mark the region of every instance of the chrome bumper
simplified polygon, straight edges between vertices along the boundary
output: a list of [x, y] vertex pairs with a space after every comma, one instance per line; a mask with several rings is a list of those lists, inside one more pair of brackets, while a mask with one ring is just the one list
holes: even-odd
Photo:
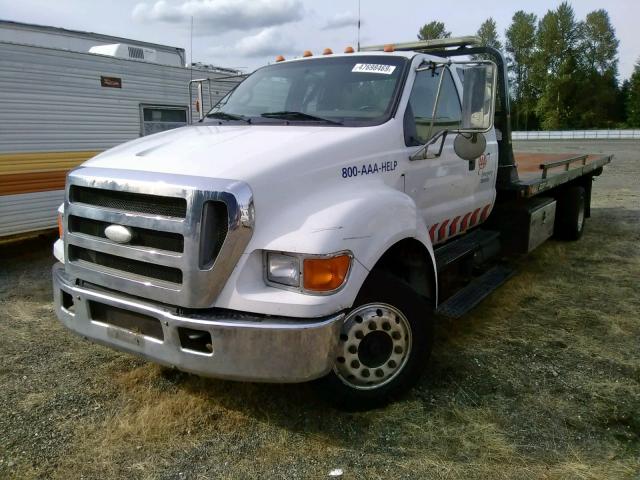
[[[53, 268], [53, 283], [56, 314], [65, 326], [83, 337], [108, 346], [145, 357], [155, 362], [204, 376], [237, 380], [271, 382], [302, 382], [318, 378], [329, 372], [333, 364], [344, 314], [312, 320], [305, 320], [251, 317], [244, 315], [242, 320], [217, 316], [192, 318], [179, 315], [168, 307], [85, 287], [76, 286], [64, 270], [64, 265], [57, 263]], [[162, 340], [92, 319], [89, 304], [94, 302], [158, 319], [162, 328]], [[211, 336], [212, 353], [191, 350], [183, 347], [178, 328], [209, 332]], [[69, 295], [73, 302], [73, 308], [65, 308], [63, 301], [63, 292]]]

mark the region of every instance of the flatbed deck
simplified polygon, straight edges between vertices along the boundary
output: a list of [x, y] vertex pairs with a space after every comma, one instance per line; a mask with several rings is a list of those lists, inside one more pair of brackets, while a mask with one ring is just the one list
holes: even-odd
[[511, 191], [517, 191], [520, 197], [525, 198], [531, 197], [594, 171], [611, 162], [613, 155], [587, 154], [574, 154], [566, 153], [556, 154], [542, 153], [514, 152], [519, 181], [499, 188]]

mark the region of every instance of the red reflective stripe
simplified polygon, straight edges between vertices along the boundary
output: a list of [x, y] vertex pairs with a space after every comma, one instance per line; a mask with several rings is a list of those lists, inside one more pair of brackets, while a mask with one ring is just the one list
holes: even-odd
[[448, 225], [449, 221], [449, 219], [447, 219], [443, 221], [439, 229], [438, 234], [438, 239], [439, 241], [443, 240], [446, 236], [446, 226]]
[[457, 224], [460, 218], [460, 216], [456, 216], [452, 221], [450, 225], [449, 231], [449, 235], [451, 236], [456, 234], [457, 230]]
[[483, 209], [480, 215], [480, 217], [481, 221], [485, 221], [488, 216], [489, 211], [492, 205], [491, 204], [487, 204]]
[[435, 240], [435, 229], [436, 229], [438, 224], [433, 224], [435, 225], [432, 225], [429, 231], [430, 239], [431, 237], [431, 242], [434, 242]]
[[468, 226], [468, 220], [471, 214], [471, 212], [465, 214], [461, 222], [460, 229], [461, 232], [466, 230]]
[[470, 220], [469, 225], [470, 227], [475, 225], [477, 223], [478, 215], [480, 211], [480, 208], [477, 208], [473, 213]]

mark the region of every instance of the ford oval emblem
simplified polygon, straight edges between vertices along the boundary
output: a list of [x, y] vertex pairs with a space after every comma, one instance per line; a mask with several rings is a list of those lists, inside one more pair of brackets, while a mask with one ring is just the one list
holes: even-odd
[[118, 243], [126, 243], [130, 242], [133, 236], [132, 231], [128, 228], [124, 226], [120, 225], [109, 225], [104, 231], [106, 237], [111, 240]]

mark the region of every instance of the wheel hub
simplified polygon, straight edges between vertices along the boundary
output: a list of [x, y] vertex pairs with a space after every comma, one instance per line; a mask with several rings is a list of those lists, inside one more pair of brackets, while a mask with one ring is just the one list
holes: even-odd
[[393, 349], [393, 340], [386, 332], [380, 331], [374, 331], [364, 336], [358, 348], [358, 358], [363, 365], [370, 368], [378, 367], [384, 364], [391, 356]]
[[360, 389], [371, 389], [378, 388], [387, 383], [399, 374], [405, 365], [409, 355], [412, 343], [411, 332], [408, 321], [402, 313], [391, 305], [383, 304], [366, 304], [350, 312], [345, 321], [340, 338], [340, 344], [334, 371], [343, 382], [353, 388]]

